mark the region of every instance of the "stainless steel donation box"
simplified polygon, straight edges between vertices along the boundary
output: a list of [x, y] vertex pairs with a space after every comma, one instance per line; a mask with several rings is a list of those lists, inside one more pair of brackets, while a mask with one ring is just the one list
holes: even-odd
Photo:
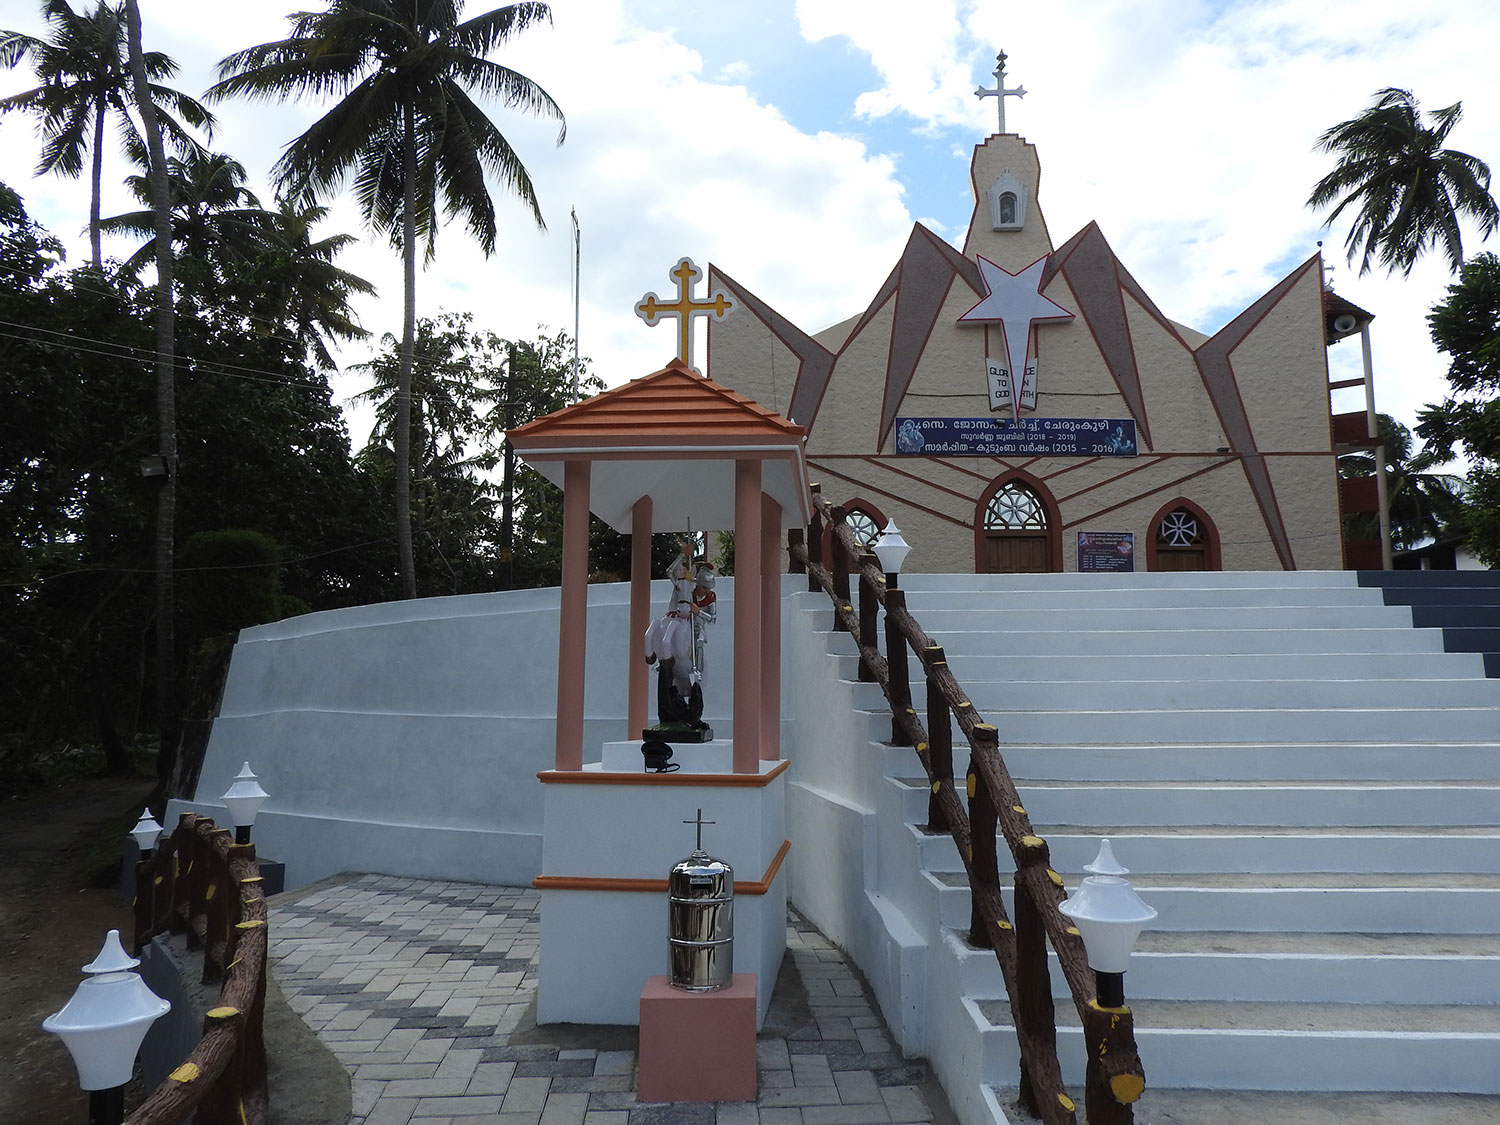
[[673, 867], [669, 876], [669, 982], [672, 987], [691, 991], [708, 992], [730, 987], [733, 979], [733, 873], [730, 866], [698, 849]]

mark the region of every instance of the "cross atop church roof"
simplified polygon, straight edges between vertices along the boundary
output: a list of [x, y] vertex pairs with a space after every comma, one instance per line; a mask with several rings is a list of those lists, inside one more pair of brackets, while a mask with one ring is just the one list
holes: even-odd
[[1003, 134], [1007, 132], [1005, 118], [1005, 98], [1010, 96], [1024, 97], [1026, 92], [1023, 86], [1008, 90], [1005, 86], [1005, 64], [1008, 56], [1002, 50], [997, 57], [997, 66], [993, 74], [996, 80], [996, 88], [988, 89], [982, 86], [976, 88], [974, 92], [981, 100], [986, 97], [996, 97], [998, 112], [998, 133]]

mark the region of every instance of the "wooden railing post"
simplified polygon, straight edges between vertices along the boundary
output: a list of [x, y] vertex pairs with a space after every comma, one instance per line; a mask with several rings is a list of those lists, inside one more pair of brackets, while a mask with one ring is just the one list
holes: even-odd
[[[1014, 921], [1016, 936], [1018, 990], [1013, 1002], [1018, 1026], [1051, 1056], [1056, 1055], [1056, 1015], [1051, 990], [1046, 933], [1040, 906], [1036, 901], [1032, 887], [1018, 872], [1015, 881]], [[1020, 1086], [1022, 1104], [1034, 1114], [1041, 1113], [1042, 1100], [1023, 1057], [1021, 1065]], [[1024, 857], [1050, 869], [1050, 855], [1046, 844], [1038, 839], [1035, 845], [1027, 849]]]
[[796, 547], [805, 546], [805, 531], [801, 528], [791, 528], [787, 533], [789, 574], [805, 574], [807, 569], [803, 561], [797, 557]]
[[995, 798], [981, 777], [974, 760], [981, 754], [996, 752], [995, 728], [985, 725], [977, 728], [970, 738], [970, 761], [966, 778], [972, 859], [970, 943], [977, 948], [993, 948], [994, 939], [983, 919], [979, 901], [980, 888], [999, 893], [998, 859], [996, 849], [997, 816]]
[[820, 567], [824, 564], [823, 553], [824, 527], [823, 517], [818, 502], [820, 500], [821, 486], [813, 483], [810, 487], [813, 504], [813, 515], [808, 528], [806, 547], [809, 561], [812, 565], [808, 569], [808, 584], [810, 592], [816, 592], [819, 588], [814, 572], [814, 567]]
[[868, 553], [859, 559], [859, 617], [860, 631], [859, 642], [861, 649], [858, 678], [860, 682], [873, 682], [875, 677], [868, 664], [864, 654], [865, 649], [878, 649], [878, 622], [880, 605], [875, 587], [869, 576], [867, 565], [879, 565], [874, 555]]
[[[852, 601], [849, 580], [850, 560], [841, 538], [837, 533], [837, 528], [846, 522], [846, 509], [836, 505], [832, 510], [834, 533], [831, 538], [832, 570], [835, 596], [840, 606], [848, 607]], [[843, 631], [845, 627], [836, 609], [833, 627], [833, 631]]]
[[892, 735], [891, 742], [893, 746], [910, 746], [912, 741], [899, 715], [912, 712], [908, 660], [907, 643], [892, 619], [892, 611], [905, 610], [905, 592], [899, 589], [887, 589], [885, 604], [886, 613], [885, 622], [886, 655], [889, 679], [889, 700], [892, 711]]
[[941, 646], [933, 645], [927, 651], [927, 657], [924, 661], [927, 671], [927, 716], [933, 791], [929, 797], [928, 832], [949, 832], [952, 827], [943, 811], [939, 795], [940, 787], [952, 788], [953, 781], [951, 712], [935, 674], [939, 669], [946, 669], [945, 655]]

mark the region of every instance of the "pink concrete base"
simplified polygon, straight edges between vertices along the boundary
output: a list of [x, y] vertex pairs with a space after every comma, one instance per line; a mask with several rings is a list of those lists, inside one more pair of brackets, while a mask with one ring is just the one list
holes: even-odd
[[687, 1102], [752, 1101], [756, 1099], [756, 974], [735, 973], [730, 987], [715, 992], [697, 993], [671, 988], [666, 975], [649, 977], [640, 998], [638, 1100], [644, 1102]]

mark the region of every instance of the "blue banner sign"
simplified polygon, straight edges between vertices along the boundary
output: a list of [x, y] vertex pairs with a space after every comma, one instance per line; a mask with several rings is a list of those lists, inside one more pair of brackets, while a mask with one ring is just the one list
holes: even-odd
[[897, 454], [999, 456], [1137, 456], [1135, 421], [1131, 419], [1074, 419], [1029, 417], [1013, 420], [1006, 418], [901, 418], [896, 423], [896, 450]]

